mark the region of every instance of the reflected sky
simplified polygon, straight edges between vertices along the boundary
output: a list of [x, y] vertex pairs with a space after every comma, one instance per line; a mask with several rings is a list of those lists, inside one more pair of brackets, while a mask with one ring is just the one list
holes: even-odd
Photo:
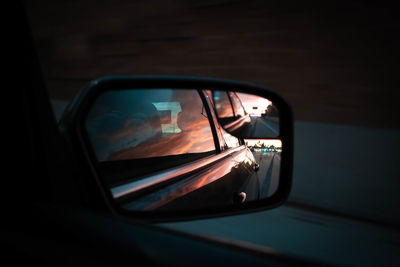
[[210, 131], [208, 121], [198, 121], [198, 122], [191, 124], [189, 128], [185, 128], [183, 132], [173, 134], [169, 136], [160, 134], [161, 131], [155, 136], [146, 140], [135, 146], [127, 147], [109, 155], [108, 160], [118, 160], [139, 158], [152, 157], [157, 157], [171, 155], [177, 155], [187, 153], [198, 153], [215, 150], [213, 137]]
[[117, 160], [175, 155], [187, 153], [201, 153], [215, 150], [215, 147], [211, 130], [200, 96], [196, 90], [151, 89], [147, 90], [124, 90], [107, 92], [99, 97], [89, 113], [86, 122], [86, 129], [96, 155], [99, 161]]
[[247, 113], [251, 115], [257, 116], [261, 116], [261, 115], [266, 113], [266, 110], [269, 105], [272, 105], [272, 102], [265, 98], [249, 94], [241, 93], [237, 93], [237, 95], [240, 99]]

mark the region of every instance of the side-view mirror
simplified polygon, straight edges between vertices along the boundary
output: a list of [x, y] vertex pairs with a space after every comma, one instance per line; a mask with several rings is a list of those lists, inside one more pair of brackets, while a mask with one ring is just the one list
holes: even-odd
[[102, 78], [92, 82], [74, 100], [62, 119], [62, 128], [80, 157], [84, 159], [112, 211], [125, 216], [156, 221], [167, 221], [209, 217], [241, 213], [276, 207], [286, 200], [290, 191], [293, 149], [293, 121], [290, 108], [284, 100], [273, 92], [255, 85], [223, 80], [187, 77], [153, 77], [119, 76]]

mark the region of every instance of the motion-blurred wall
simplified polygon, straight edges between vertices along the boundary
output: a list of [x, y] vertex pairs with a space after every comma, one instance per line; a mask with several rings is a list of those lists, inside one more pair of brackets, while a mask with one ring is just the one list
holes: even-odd
[[400, 20], [396, 9], [384, 3], [365, 3], [361, 1], [248, 1], [146, 0], [136, 1], [124, 0], [114, 1], [96, 0], [74, 1], [26, 0], [25, 3], [49, 92], [55, 103], [69, 101], [89, 80], [108, 75], [182, 75], [205, 76], [246, 81], [272, 88], [286, 98], [292, 106], [296, 118], [294, 180], [290, 201], [332, 211], [337, 211], [357, 217], [400, 224], [397, 208], [400, 204], [399, 189], [400, 113], [398, 107], [400, 96], [399, 64], [400, 60]]
[[105, 75], [129, 75], [156, 74], [206, 76], [247, 81], [269, 87], [283, 95], [293, 107], [296, 119], [301, 120], [390, 128], [400, 128], [399, 112], [397, 107], [400, 97], [398, 69], [400, 40], [400, 23], [395, 9], [387, 4], [369, 3], [362, 1], [246, 1], [210, 0], [202, 1], [164, 0], [114, 1], [96, 0], [74, 1], [26, 0], [25, 5], [31, 24], [51, 98], [69, 100], [90, 80]]

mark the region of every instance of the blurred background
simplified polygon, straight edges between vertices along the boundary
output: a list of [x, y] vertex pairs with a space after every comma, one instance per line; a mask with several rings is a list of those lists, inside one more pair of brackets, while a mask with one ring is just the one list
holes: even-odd
[[305, 1], [246, 1], [212, 0], [198, 1], [192, 0], [98, 1], [69, 1], [29, 0], [24, 2], [28, 13], [50, 93], [53, 98], [70, 100], [89, 80], [106, 75], [134, 75], [151, 74], [204, 76], [247, 81], [269, 87], [284, 96], [293, 107], [296, 119], [377, 127], [400, 128], [397, 104], [400, 97], [398, 67], [400, 40], [398, 36], [400, 24], [396, 10], [387, 4], [369, 3], [362, 1]]
[[[343, 264], [352, 263], [374, 264], [384, 258], [390, 263], [399, 260], [400, 250], [400, 194], [400, 124], [399, 99], [400, 21], [397, 10], [388, 3], [368, 1], [300, 1], [170, 0], [160, 1], [96, 0], [75, 1], [25, 0], [25, 6], [41, 62], [42, 69], [57, 117], [76, 93], [92, 79], [110, 75], [183, 75], [211, 77], [238, 80], [257, 84], [267, 87], [283, 96], [293, 108], [295, 119], [295, 155], [292, 193], [287, 204], [275, 210], [233, 217], [165, 225], [172, 228], [270, 246], [282, 252]], [[237, 225], [248, 225], [252, 230], [238, 232]]]

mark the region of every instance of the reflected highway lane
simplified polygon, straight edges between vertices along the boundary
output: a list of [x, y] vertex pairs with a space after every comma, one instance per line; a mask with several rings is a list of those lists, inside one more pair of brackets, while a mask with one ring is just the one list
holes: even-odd
[[265, 198], [273, 194], [276, 189], [278, 185], [279, 179], [280, 162], [281, 160], [280, 153], [276, 152], [263, 152], [261, 150], [257, 151], [254, 151], [253, 154], [257, 163], [260, 165], [259, 169], [250, 180], [245, 190], [247, 194], [249, 200], [253, 200], [259, 198]]
[[260, 191], [261, 197], [267, 197], [273, 194], [277, 187], [279, 182], [279, 174], [280, 164], [281, 160], [280, 153], [276, 152], [269, 152], [265, 153], [261, 152], [256, 152], [252, 154], [254, 154], [256, 161], [260, 166], [258, 173], [260, 181]]
[[247, 136], [262, 136], [275, 137], [279, 135], [279, 124], [278, 120], [275, 120], [264, 117], [251, 117], [251, 124], [246, 133], [244, 134]]

